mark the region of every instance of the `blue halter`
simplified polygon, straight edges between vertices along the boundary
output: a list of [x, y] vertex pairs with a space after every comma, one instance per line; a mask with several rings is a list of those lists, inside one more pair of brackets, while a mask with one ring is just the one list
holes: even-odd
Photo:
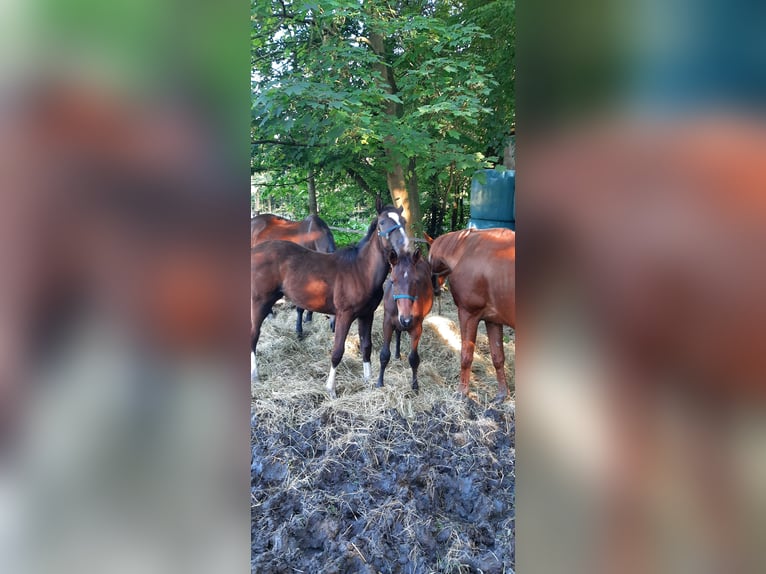
[[394, 294], [393, 297], [394, 300], [404, 299], [408, 299], [413, 301], [413, 302], [417, 300], [418, 298], [417, 296], [413, 296], [406, 294]]
[[398, 229], [402, 229], [403, 227], [402, 225], [398, 224], [397, 225], [393, 227], [387, 231], [382, 231], [382, 230], [378, 232], [378, 235], [382, 237], [389, 238], [390, 234], [394, 231]]

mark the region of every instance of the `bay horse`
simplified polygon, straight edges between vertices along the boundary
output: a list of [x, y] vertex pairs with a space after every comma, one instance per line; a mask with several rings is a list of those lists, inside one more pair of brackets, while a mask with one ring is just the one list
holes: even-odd
[[423, 320], [432, 308], [434, 292], [432, 285], [432, 277], [430, 265], [421, 258], [420, 252], [417, 248], [412, 255], [406, 254], [391, 259], [390, 280], [386, 282], [384, 293], [383, 345], [380, 354], [380, 369], [377, 387], [383, 387], [384, 373], [390, 358], [390, 345], [393, 333], [396, 333], [395, 358], [400, 359], [401, 331], [409, 332], [411, 341], [411, 350], [408, 359], [412, 372], [412, 388], [415, 392], [419, 390], [417, 372], [420, 361], [418, 347], [422, 332]]
[[337, 316], [330, 372], [325, 386], [329, 395], [334, 398], [336, 370], [343, 356], [345, 341], [352, 322], [357, 319], [363, 360], [364, 380], [370, 380], [371, 332], [374, 313], [383, 297], [383, 283], [388, 272], [390, 253], [403, 254], [409, 250], [411, 244], [405, 230], [406, 223], [402, 207], [384, 206], [379, 198], [376, 202], [377, 217], [371, 223], [365, 236], [358, 244], [329, 254], [319, 253], [287, 241], [271, 241], [260, 244], [251, 250], [251, 316], [252, 320], [251, 343], [251, 380], [258, 380], [256, 350], [262, 323], [274, 303], [284, 295], [302, 308]]
[[498, 389], [495, 401], [502, 402], [508, 396], [508, 387], [504, 370], [503, 325], [515, 328], [515, 233], [507, 229], [472, 229], [445, 234], [435, 239], [430, 249], [429, 258], [433, 273], [438, 276], [448, 276], [451, 292], [458, 311], [461, 335], [461, 369], [459, 389], [463, 395], [467, 395], [479, 321], [484, 321], [489, 339], [492, 362], [496, 372]]
[[[316, 215], [310, 215], [300, 221], [294, 221], [272, 214], [261, 214], [251, 218], [251, 249], [259, 243], [270, 240], [283, 240], [290, 241], [311, 250], [323, 253], [331, 253], [337, 250], [332, 232], [326, 222]], [[303, 334], [303, 309], [297, 306], [296, 332], [301, 339]], [[305, 322], [311, 322], [314, 314], [308, 310], [305, 318]], [[335, 318], [331, 317], [330, 321], [331, 331], [335, 326]]]

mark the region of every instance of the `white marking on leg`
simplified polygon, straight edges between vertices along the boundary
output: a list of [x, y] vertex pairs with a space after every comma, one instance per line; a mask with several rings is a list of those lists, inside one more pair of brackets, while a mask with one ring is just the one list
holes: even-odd
[[327, 380], [326, 387], [327, 392], [331, 395], [329, 396], [336, 397], [335, 388], [336, 367], [331, 367], [330, 373]]
[[371, 366], [370, 362], [363, 362], [363, 372], [364, 382], [369, 382], [371, 374]]
[[251, 382], [257, 381], [258, 379], [258, 371], [257, 366], [256, 357], [255, 353], [251, 351]]

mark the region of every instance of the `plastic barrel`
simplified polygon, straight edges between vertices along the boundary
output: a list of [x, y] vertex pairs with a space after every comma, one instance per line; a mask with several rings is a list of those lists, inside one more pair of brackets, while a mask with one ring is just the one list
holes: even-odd
[[[488, 169], [477, 171], [474, 175], [471, 182], [470, 215], [471, 220], [484, 220], [498, 222], [515, 222], [515, 170], [497, 171]], [[507, 224], [499, 227], [507, 227]]]
[[515, 231], [515, 221], [486, 220], [485, 219], [471, 218], [468, 222], [467, 228], [469, 229], [473, 228], [477, 229], [504, 228], [510, 229]]

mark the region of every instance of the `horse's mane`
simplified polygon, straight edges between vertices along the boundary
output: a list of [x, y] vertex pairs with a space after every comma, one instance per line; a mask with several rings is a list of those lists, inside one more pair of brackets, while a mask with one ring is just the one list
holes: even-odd
[[341, 260], [349, 263], [355, 261], [358, 257], [359, 252], [370, 240], [377, 226], [377, 219], [371, 222], [364, 238], [357, 243], [357, 244], [345, 247], [335, 252], [335, 255]]

